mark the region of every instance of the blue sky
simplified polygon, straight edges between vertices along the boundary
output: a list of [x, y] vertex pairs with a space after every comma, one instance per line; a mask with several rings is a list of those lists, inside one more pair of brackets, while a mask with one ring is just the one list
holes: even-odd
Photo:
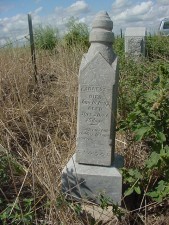
[[[2, 18], [8, 16], [14, 16], [19, 13], [25, 13], [27, 14], [28, 12], [36, 10], [39, 7], [43, 7], [43, 12], [41, 12], [41, 15], [44, 15], [46, 13], [53, 13], [53, 11], [56, 7], [60, 7], [67, 8], [77, 2], [84, 2], [82, 1], [64, 0], [1, 0], [0, 3], [0, 18]], [[110, 7], [113, 1], [111, 0], [104, 0], [106, 1], [101, 0], [98, 4], [97, 2], [92, 0], [87, 0], [89, 1], [84, 1], [89, 7], [90, 9], [91, 10], [96, 12], [104, 9], [105, 10], [109, 10]]]
[[102, 10], [107, 11], [112, 20], [113, 20], [114, 26], [113, 30], [115, 34], [119, 34], [121, 27], [125, 32], [125, 28], [129, 26], [145, 26], [150, 33], [157, 30], [161, 19], [165, 17], [169, 17], [169, 0], [100, 0], [96, 1], [92, 0], [80, 0], [76, 1], [72, 0], [0, 0], [0, 44], [3, 45], [7, 39], [11, 38], [18, 39], [28, 34], [27, 14], [32, 13], [33, 25], [35, 27], [39, 24], [55, 26], [60, 30], [60, 34], [66, 32], [66, 28], [65, 25], [68, 21], [71, 16], [74, 16], [78, 21], [87, 23], [86, 24], [90, 27], [93, 19], [96, 13]]

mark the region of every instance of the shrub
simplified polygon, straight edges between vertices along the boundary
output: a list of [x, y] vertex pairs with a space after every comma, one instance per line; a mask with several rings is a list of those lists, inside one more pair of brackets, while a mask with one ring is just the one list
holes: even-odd
[[79, 45], [84, 46], [89, 46], [89, 31], [87, 25], [83, 23], [77, 22], [74, 17], [72, 17], [67, 24], [68, 32], [64, 37], [64, 42], [69, 46], [75, 45], [75, 46]]
[[152, 36], [148, 36], [147, 39], [147, 44], [146, 42], [147, 48], [146, 46], [147, 56], [148, 56], [150, 60], [154, 60], [156, 58], [163, 58], [164, 60], [169, 57], [169, 37], [167, 36], [161, 36], [156, 35]]
[[[144, 164], [143, 168], [139, 168], [135, 169], [131, 168], [129, 170], [123, 169], [124, 182], [130, 185], [130, 187], [125, 194], [128, 195], [135, 191], [139, 195], [143, 191], [148, 196], [159, 202], [164, 198], [169, 196], [169, 171], [168, 167], [169, 161], [169, 113], [169, 68], [168, 63], [156, 60], [149, 68], [145, 64], [149, 65], [149, 62], [143, 63], [142, 61], [142, 70], [140, 70], [140, 74], [138, 74], [138, 69], [140, 65], [135, 64], [135, 71], [131, 72], [128, 82], [122, 81], [122, 84], [129, 85], [121, 88], [125, 90], [130, 90], [131, 87], [134, 92], [130, 99], [128, 94], [131, 94], [131, 90], [129, 93], [125, 92], [128, 96], [124, 97], [126, 102], [131, 103], [127, 110], [128, 114], [122, 119], [120, 129], [126, 131], [130, 130], [134, 135], [134, 142], [143, 141], [149, 149], [148, 158]], [[132, 83], [129, 82], [131, 78], [135, 73], [135, 87], [132, 88]], [[151, 73], [157, 77], [151, 77], [147, 85], [143, 85], [148, 77]], [[146, 71], [150, 71], [145, 80]]]
[[59, 38], [58, 35], [58, 30], [53, 28], [50, 26], [42, 27], [42, 25], [40, 25], [36, 28], [35, 29], [34, 34], [35, 42], [35, 46], [40, 49], [50, 50], [54, 49], [57, 43]]

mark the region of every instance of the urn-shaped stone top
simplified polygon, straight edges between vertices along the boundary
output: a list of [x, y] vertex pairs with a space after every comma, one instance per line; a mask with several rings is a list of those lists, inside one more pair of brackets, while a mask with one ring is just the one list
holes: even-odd
[[109, 16], [107, 12], [103, 11], [102, 11], [98, 13], [95, 18], [92, 25], [92, 30], [89, 37], [89, 41], [92, 42], [108, 42], [112, 43], [113, 41], [114, 36], [112, 32], [113, 27], [113, 23]]

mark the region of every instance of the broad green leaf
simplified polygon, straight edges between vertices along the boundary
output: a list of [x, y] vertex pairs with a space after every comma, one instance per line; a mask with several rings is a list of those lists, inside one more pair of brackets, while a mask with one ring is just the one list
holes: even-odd
[[153, 199], [158, 197], [158, 193], [155, 191], [151, 191], [153, 192], [147, 192], [146, 195], [152, 197]]
[[134, 189], [137, 194], [141, 194], [141, 190], [139, 186], [136, 186]]
[[131, 195], [133, 193], [134, 189], [132, 188], [128, 188], [124, 193], [124, 195], [125, 197]]
[[135, 131], [135, 139], [136, 141], [140, 141], [143, 137], [150, 129], [150, 127], [148, 126], [144, 127], [142, 127], [136, 130]]
[[141, 172], [138, 171], [138, 169], [135, 169], [135, 177], [138, 179], [142, 179], [143, 176], [142, 176]]
[[129, 183], [132, 183], [136, 180], [134, 178], [130, 176], [131, 177], [129, 177], [125, 180]]
[[149, 158], [146, 162], [146, 164], [148, 168], [157, 167], [158, 165], [158, 163], [161, 158], [160, 154], [156, 153], [157, 152], [152, 152]]
[[159, 132], [158, 134], [157, 132], [157, 137], [161, 142], [165, 142], [166, 140], [165, 134], [161, 132]]

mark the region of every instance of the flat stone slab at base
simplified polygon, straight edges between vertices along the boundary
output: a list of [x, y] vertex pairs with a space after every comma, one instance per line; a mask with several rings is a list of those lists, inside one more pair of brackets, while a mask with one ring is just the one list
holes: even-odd
[[102, 166], [88, 165], [80, 164], [76, 163], [75, 158], [75, 154], [69, 161], [65, 168], [63, 169], [62, 174], [62, 191], [67, 194], [79, 200], [79, 199], [84, 198], [93, 202], [99, 203], [99, 199], [98, 198], [99, 194], [103, 194], [105, 196], [110, 198], [113, 202], [119, 204], [117, 205], [121, 205], [122, 182], [122, 176], [118, 170], [118, 169], [113, 166], [115, 165], [108, 167]]
[[[117, 224], [118, 220], [116, 216], [113, 212], [113, 208], [112, 206], [108, 206], [107, 208], [103, 210], [100, 206], [93, 204], [87, 204], [85, 203], [81, 205], [83, 211], [83, 215], [86, 215], [88, 223], [90, 224], [93, 224], [92, 221], [93, 218], [95, 220], [95, 224], [102, 224], [113, 225]], [[91, 220], [91, 223], [90, 222]]]

